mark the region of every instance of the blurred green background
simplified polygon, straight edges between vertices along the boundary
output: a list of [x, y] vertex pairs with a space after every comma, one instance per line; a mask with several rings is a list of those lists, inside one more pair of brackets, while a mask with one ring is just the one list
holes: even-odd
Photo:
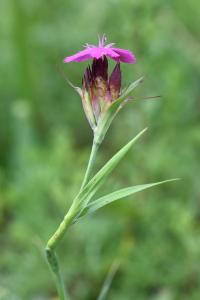
[[40, 300], [57, 299], [54, 284], [44, 258], [44, 245], [58, 225], [81, 184], [90, 150], [92, 134], [83, 112], [80, 98], [63, 79], [62, 72], [76, 85], [80, 85], [82, 75], [87, 63], [62, 65], [63, 58], [82, 49], [83, 43], [97, 43], [97, 34], [107, 33], [108, 42], [115, 42], [118, 47], [131, 49], [137, 57], [137, 65], [122, 65], [124, 85], [144, 75], [146, 82], [135, 91], [136, 97], [162, 95], [162, 99], [138, 101], [128, 104], [113, 123], [98, 155], [96, 170], [141, 129], [148, 126], [149, 130], [112, 174], [101, 191], [101, 195], [125, 186], [157, 181], [180, 176], [182, 181], [164, 185], [120, 201], [104, 208], [70, 229], [58, 250], [66, 283], [73, 300], [96, 299], [108, 270], [113, 261], [118, 260], [121, 264], [108, 295], [108, 300], [200, 300], [200, 191], [199, 184], [200, 122], [200, 41], [199, 20], [200, 2], [196, 0], [150, 0], [122, 0], [77, 1], [71, 0], [1, 0], [0, 5], [1, 73], [0, 90], [0, 300]]

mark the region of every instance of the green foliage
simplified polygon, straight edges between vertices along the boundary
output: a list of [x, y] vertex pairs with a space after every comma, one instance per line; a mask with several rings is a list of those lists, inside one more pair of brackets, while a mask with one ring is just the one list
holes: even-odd
[[81, 85], [81, 76], [87, 63], [62, 65], [63, 58], [81, 49], [81, 44], [97, 42], [97, 33], [106, 33], [110, 42], [116, 42], [117, 46], [133, 50], [137, 59], [136, 65], [122, 65], [124, 87], [135, 79], [144, 76], [144, 83], [132, 93], [137, 98], [158, 95], [162, 96], [160, 100], [130, 101], [115, 119], [99, 152], [95, 172], [124, 144], [142, 128], [148, 126], [149, 130], [127, 155], [125, 159], [106, 181], [100, 195], [109, 193], [122, 187], [163, 180], [167, 178], [181, 177], [183, 181], [164, 185], [138, 194], [132, 198], [107, 206], [96, 214], [71, 227], [58, 252], [62, 265], [62, 269], [72, 299], [88, 300], [97, 298], [106, 274], [112, 261], [116, 259], [121, 262], [108, 293], [108, 300], [199, 300], [200, 290], [200, 246], [199, 189], [200, 111], [199, 107], [200, 47], [199, 16], [200, 4], [198, 0], [151, 1], [107, 0], [83, 1], [63, 1], [12, 0], [0, 2], [1, 69], [0, 110], [0, 241], [1, 248], [0, 263], [0, 299], [34, 300], [39, 299], [55, 299], [56, 291], [43, 254], [46, 242], [57, 227], [78, 191], [83, 177], [90, 149], [92, 136], [83, 112], [79, 96], [68, 86], [58, 70], [58, 63], [76, 87]]
[[110, 126], [118, 113], [126, 103], [129, 99], [128, 98], [137, 86], [143, 82], [143, 78], [139, 78], [139, 79], [133, 82], [127, 87], [123, 90], [119, 98], [110, 105], [104, 114], [99, 118], [98, 125], [95, 131], [95, 140], [97, 143], [101, 143], [103, 140]]
[[74, 201], [75, 205], [78, 204], [79, 209], [81, 213], [87, 206], [89, 202], [96, 193], [106, 179], [106, 178], [118, 164], [121, 160], [127, 153], [133, 145], [142, 135], [146, 130], [146, 128], [139, 133], [130, 141], [123, 147], [105, 164], [97, 173], [88, 183], [75, 199]]
[[108, 292], [110, 288], [115, 275], [119, 267], [119, 264], [116, 260], [112, 265], [106, 277], [97, 300], [105, 300], [107, 298]]
[[86, 205], [81, 216], [84, 216], [93, 213], [104, 206], [109, 204], [117, 200], [124, 198], [128, 196], [144, 190], [161, 184], [166, 183], [173, 181], [175, 181], [178, 179], [170, 179], [172, 180], [167, 180], [160, 182], [135, 186], [124, 188], [114, 192], [106, 195], [98, 199], [91, 202]]

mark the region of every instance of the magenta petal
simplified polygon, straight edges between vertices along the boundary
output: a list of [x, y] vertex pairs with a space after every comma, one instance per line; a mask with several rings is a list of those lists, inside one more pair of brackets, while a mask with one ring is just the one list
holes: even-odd
[[106, 56], [104, 49], [105, 48], [94, 47], [90, 47], [92, 48], [88, 48], [88, 49], [90, 52], [92, 58], [94, 58], [98, 59], [104, 56], [105, 54]]
[[81, 62], [92, 58], [91, 54], [89, 50], [90, 49], [86, 49], [84, 50], [79, 52], [74, 55], [67, 57], [64, 59], [64, 62], [67, 63], [74, 61], [77, 62]]
[[120, 56], [118, 57], [120, 58], [116, 59], [113, 57], [114, 60], [127, 63], [134, 63], [136, 62], [136, 58], [135, 57], [132, 53], [131, 51], [123, 49], [117, 48], [112, 48], [112, 50]]
[[86, 60], [95, 58], [98, 59], [104, 56], [107, 56], [113, 59], [116, 59], [120, 57], [120, 55], [118, 54], [110, 48], [102, 47], [88, 47], [88, 48], [73, 55], [65, 58], [64, 61], [66, 63], [72, 62], [73, 61], [77, 62], [81, 62]]
[[64, 61], [66, 63], [74, 61], [76, 62], [80, 62], [91, 59], [97, 59], [97, 60], [105, 56], [106, 56], [118, 62], [131, 63], [133, 63], [137, 60], [131, 51], [119, 48], [112, 47], [113, 45], [114, 44], [104, 45], [105, 40], [104, 42], [101, 41], [98, 46], [91, 45], [87, 44], [86, 45], [87, 48], [71, 56], [65, 58]]
[[87, 49], [90, 53], [91, 57], [94, 58], [98, 59], [104, 56], [108, 56], [112, 58], [116, 58], [120, 56], [119, 55], [113, 51], [112, 50], [112, 49], [104, 47], [92, 47]]
[[105, 48], [106, 50], [106, 54], [104, 55], [108, 56], [113, 59], [119, 59], [120, 55], [118, 54], [114, 51], [113, 50], [112, 48]]

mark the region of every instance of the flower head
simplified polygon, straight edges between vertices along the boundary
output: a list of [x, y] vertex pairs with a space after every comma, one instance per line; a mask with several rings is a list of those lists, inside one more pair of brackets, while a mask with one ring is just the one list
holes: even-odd
[[99, 42], [98, 46], [87, 44], [85, 45], [86, 49], [83, 50], [71, 56], [66, 57], [64, 60], [65, 63], [74, 62], [72, 61], [78, 62], [87, 61], [85, 60], [94, 59], [99, 59], [103, 57], [104, 56], [106, 56], [118, 62], [131, 63], [135, 63], [136, 59], [132, 52], [128, 50], [123, 49], [114, 47], [114, 43], [108, 44], [106, 46], [106, 37], [104, 34], [103, 37], [99, 38]]
[[[133, 63], [136, 61], [135, 57], [131, 51], [113, 47], [114, 44], [105, 45], [106, 39], [105, 35], [101, 38], [99, 38], [99, 45], [97, 46], [87, 44], [86, 49], [72, 56], [67, 57], [63, 60], [66, 63], [74, 61], [79, 62], [92, 59], [92, 64], [87, 67], [84, 73], [82, 81], [82, 88], [75, 87], [81, 97], [84, 110], [89, 123], [94, 132], [95, 137], [98, 142], [102, 141], [106, 132], [115, 116], [123, 105], [127, 102], [127, 98], [131, 92], [141, 81], [141, 79], [131, 85], [121, 93], [121, 76], [120, 62]], [[107, 57], [111, 58], [117, 62], [116, 65], [110, 75], [108, 71], [108, 62]]]

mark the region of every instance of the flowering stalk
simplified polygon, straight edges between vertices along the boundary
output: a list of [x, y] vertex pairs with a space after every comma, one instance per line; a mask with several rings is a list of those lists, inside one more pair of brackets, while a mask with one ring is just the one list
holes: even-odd
[[[92, 65], [87, 67], [83, 76], [82, 84], [82, 88], [74, 87], [81, 97], [84, 110], [88, 121], [93, 131], [93, 143], [88, 164], [81, 187], [70, 208], [56, 231], [49, 240], [46, 247], [46, 256], [51, 270], [54, 276], [56, 285], [60, 300], [65, 300], [70, 299], [66, 292], [64, 284], [55, 250], [69, 227], [73, 224], [79, 221], [85, 216], [94, 212], [100, 208], [112, 202], [150, 187], [166, 182], [166, 181], [136, 186], [128, 187], [102, 197], [98, 199], [94, 199], [96, 193], [103, 183], [105, 179], [111, 172], [130, 149], [135, 142], [147, 129], [142, 130], [139, 134], [120, 150], [91, 178], [91, 175], [98, 149], [104, 139], [105, 135], [113, 120], [122, 107], [127, 103], [130, 93], [142, 82], [142, 78], [132, 83], [122, 92], [121, 87], [121, 76], [120, 62], [133, 63], [136, 61], [135, 56], [128, 50], [113, 47], [114, 44], [105, 45], [106, 39], [104, 35], [99, 41], [99, 45], [97, 46], [87, 44], [86, 49], [64, 59], [66, 63], [74, 61], [79, 62], [90, 59], [92, 59]], [[116, 61], [116, 65], [110, 76], [108, 73], [108, 57]]]
[[93, 141], [90, 157], [89, 159], [87, 168], [85, 174], [81, 187], [80, 191], [81, 189], [82, 191], [84, 187], [88, 181], [88, 180], [93, 168], [93, 164], [94, 165], [97, 152], [100, 145], [95, 141], [95, 140], [94, 138]]

